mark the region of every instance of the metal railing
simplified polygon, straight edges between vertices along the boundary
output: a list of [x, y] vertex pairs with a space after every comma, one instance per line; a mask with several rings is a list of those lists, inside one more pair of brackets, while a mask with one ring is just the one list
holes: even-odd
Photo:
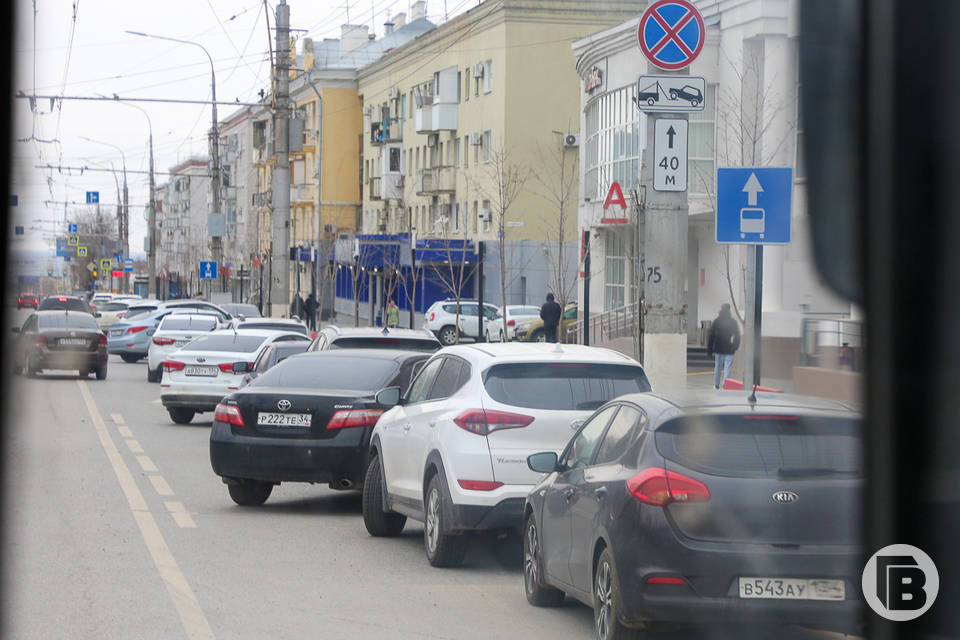
[[800, 361], [802, 365], [813, 366], [835, 365], [840, 368], [858, 370], [855, 353], [862, 350], [865, 345], [864, 325], [861, 321], [842, 318], [807, 316], [802, 320]]
[[565, 342], [570, 343], [582, 343], [584, 323], [585, 321], [590, 338], [590, 344], [594, 345], [603, 341], [617, 338], [632, 337], [638, 328], [638, 317], [639, 303], [636, 302], [595, 315], [585, 319], [581, 319], [569, 324], [566, 331]]

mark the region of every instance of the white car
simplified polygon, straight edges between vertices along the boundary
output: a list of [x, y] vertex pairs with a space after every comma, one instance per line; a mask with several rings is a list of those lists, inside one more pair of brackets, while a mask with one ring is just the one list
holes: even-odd
[[477, 530], [520, 531], [525, 497], [542, 476], [528, 469], [526, 456], [541, 451], [562, 451], [574, 431], [597, 407], [622, 394], [651, 390], [641, 364], [618, 352], [583, 345], [525, 344], [460, 345], [440, 350], [425, 364], [402, 398], [398, 386], [379, 391], [376, 402], [393, 407], [378, 420], [371, 437], [370, 454], [362, 501], [365, 526], [372, 536], [398, 536], [408, 517], [423, 521], [426, 556], [433, 566], [457, 566], [463, 561], [468, 538], [463, 533]]
[[282, 318], [261, 317], [259, 318], [246, 318], [242, 320], [234, 317], [234, 325], [239, 331], [256, 330], [263, 330], [286, 331], [298, 333], [310, 338], [310, 332], [304, 323], [298, 320]]
[[[458, 340], [457, 301], [452, 299], [447, 299], [433, 303], [424, 314], [425, 319], [424, 327], [432, 332], [444, 346], [456, 344]], [[460, 300], [460, 322], [459, 327], [462, 334], [475, 339], [480, 336], [478, 322], [478, 302], [474, 300]], [[496, 316], [498, 312], [498, 308], [494, 304], [484, 303], [485, 315], [488, 320]]]
[[244, 374], [251, 370], [261, 351], [274, 342], [293, 340], [310, 340], [299, 333], [256, 330], [237, 332], [232, 329], [214, 331], [192, 341], [182, 349], [174, 352], [162, 363], [161, 402], [177, 425], [189, 423], [196, 413], [212, 412], [224, 397], [232, 391], [239, 389]]
[[130, 305], [130, 301], [123, 301], [111, 300], [109, 301], [100, 301], [96, 309], [100, 315], [96, 318], [97, 323], [101, 330], [106, 330], [116, 322], [124, 317]]
[[194, 339], [219, 328], [219, 321], [217, 316], [210, 314], [173, 313], [163, 318], [152, 336], [148, 351], [147, 382], [159, 382], [162, 376], [162, 364], [173, 352], [178, 351]]
[[[486, 342], [502, 342], [514, 340], [516, 327], [533, 319], [539, 319], [540, 307], [531, 305], [508, 305], [504, 308], [498, 309], [497, 315], [493, 318], [484, 320], [484, 329]], [[504, 330], [503, 313], [506, 312], [506, 334]], [[461, 317], [461, 329], [465, 328]], [[470, 321], [476, 323], [475, 315]]]

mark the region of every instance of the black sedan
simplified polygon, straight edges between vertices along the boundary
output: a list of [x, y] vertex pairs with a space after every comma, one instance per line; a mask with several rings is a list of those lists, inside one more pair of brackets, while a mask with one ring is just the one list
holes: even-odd
[[39, 311], [31, 314], [22, 327], [12, 327], [13, 332], [19, 334], [13, 346], [13, 359], [15, 371], [22, 371], [32, 378], [44, 369], [64, 369], [77, 371], [81, 377], [85, 377], [91, 372], [95, 372], [98, 381], [107, 377], [107, 356], [106, 339], [93, 316], [86, 312], [64, 310], [60, 311]]
[[216, 409], [210, 440], [210, 457], [213, 470], [227, 485], [232, 499], [239, 505], [251, 506], [265, 503], [275, 485], [284, 482], [326, 483], [333, 489], [360, 489], [365, 473], [371, 432], [380, 415], [389, 408], [378, 404], [375, 399], [376, 390], [390, 386], [406, 388], [416, 365], [427, 359], [430, 354], [391, 350], [352, 349], [299, 354], [289, 357], [266, 371], [242, 389], [226, 397]]
[[860, 500], [864, 485], [861, 450], [861, 418], [848, 407], [824, 400], [760, 394], [753, 404], [740, 395], [712, 391], [625, 395], [599, 409], [578, 431], [559, 458], [554, 451], [529, 456], [530, 469], [549, 474], [528, 495], [524, 527], [524, 587], [529, 602], [539, 606], [560, 604], [565, 593], [593, 607], [597, 637], [603, 640], [635, 637], [634, 628], [651, 623], [761, 622], [806, 625], [848, 632], [860, 625]]

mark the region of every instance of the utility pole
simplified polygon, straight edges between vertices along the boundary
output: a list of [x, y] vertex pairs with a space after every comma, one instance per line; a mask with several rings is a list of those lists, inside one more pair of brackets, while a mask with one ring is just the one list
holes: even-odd
[[226, 225], [219, 222], [222, 220], [220, 196], [221, 172], [219, 154], [219, 139], [216, 96], [216, 88], [215, 71], [211, 65], [212, 91], [212, 128], [210, 136], [211, 175], [211, 211], [214, 222], [213, 228], [208, 224], [208, 232], [211, 236], [210, 241], [210, 247], [213, 261], [217, 263], [218, 270], [223, 268], [223, 250], [221, 230]]
[[[124, 166], [123, 199], [122, 234], [119, 241], [122, 243], [122, 250], [123, 258], [126, 259], [129, 255], [129, 213], [128, 188], [126, 172], [126, 168]], [[128, 275], [122, 263], [118, 266], [122, 273], [120, 286], [122, 293], [129, 293], [129, 284]]]
[[271, 219], [272, 259], [275, 265], [272, 269], [276, 274], [270, 281], [270, 316], [277, 317], [287, 309], [290, 298], [290, 188], [291, 184], [289, 154], [289, 66], [290, 62], [289, 39], [290, 10], [285, 0], [281, 0], [276, 9], [276, 45], [277, 53], [274, 84], [275, 109], [273, 119], [274, 147], [277, 161], [272, 173], [273, 207]]

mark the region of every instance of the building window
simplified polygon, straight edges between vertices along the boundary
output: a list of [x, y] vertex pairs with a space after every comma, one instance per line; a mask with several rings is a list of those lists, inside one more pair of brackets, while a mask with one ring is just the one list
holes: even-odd
[[469, 168], [469, 151], [470, 147], [469, 142], [469, 136], [464, 136], [463, 141], [463, 165], [464, 169]]
[[400, 100], [400, 121], [406, 119], [406, 94], [402, 94]]
[[464, 72], [466, 80], [462, 85], [463, 89], [464, 101], [469, 101], [470, 93], [470, 81], [471, 75], [469, 66]]
[[595, 201], [605, 196], [612, 182], [617, 181], [625, 192], [637, 188], [639, 184], [642, 128], [645, 124], [645, 119], [635, 105], [636, 86], [632, 85], [601, 96], [588, 105], [585, 116], [586, 126], [584, 199]]
[[475, 234], [478, 232], [478, 203], [475, 199], [473, 202], [472, 229], [472, 233]]
[[401, 168], [400, 147], [391, 147], [389, 150], [389, 156], [388, 163], [389, 161], [388, 171], [393, 172], [400, 172]]
[[716, 100], [718, 84], [707, 84], [704, 99], [704, 110], [700, 112], [689, 113], [688, 170], [689, 175], [688, 186], [689, 195], [713, 195], [715, 191], [716, 155], [715, 151], [716, 119]]
[[491, 159], [492, 135], [491, 131], [488, 130], [483, 133], [483, 144], [484, 162], [489, 163]]
[[459, 138], [454, 138], [452, 141], [453, 167], [460, 167], [460, 142]]
[[474, 157], [473, 161], [475, 166], [480, 163], [480, 150], [481, 144], [473, 144], [474, 153]]
[[608, 311], [625, 306], [626, 278], [626, 255], [625, 244], [622, 233], [611, 230], [605, 233], [605, 269], [604, 310]]
[[460, 207], [459, 203], [452, 203], [453, 213], [453, 230], [458, 233], [460, 229]]
[[492, 60], [486, 60], [484, 64], [483, 89], [485, 94], [492, 92]]

